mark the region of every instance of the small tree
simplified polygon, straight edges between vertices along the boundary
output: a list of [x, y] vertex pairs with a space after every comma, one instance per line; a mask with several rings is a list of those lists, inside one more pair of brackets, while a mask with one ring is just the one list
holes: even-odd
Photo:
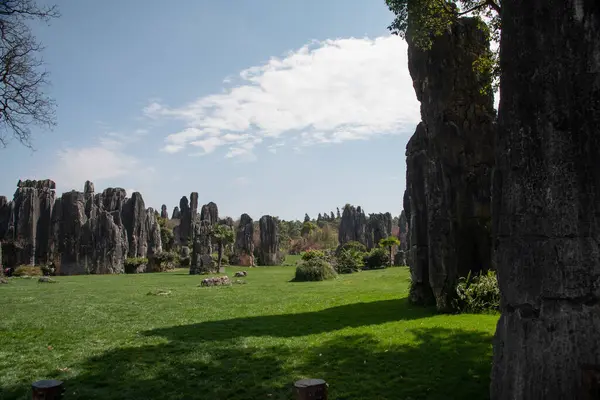
[[217, 263], [219, 268], [221, 268], [223, 255], [223, 251], [226, 246], [234, 242], [235, 237], [233, 230], [229, 226], [225, 225], [217, 225], [213, 232], [213, 237], [217, 244], [218, 254]]
[[393, 246], [397, 246], [400, 245], [400, 241], [397, 237], [393, 236], [389, 236], [389, 237], [382, 239], [381, 239], [379, 243], [380, 247], [387, 247], [389, 250], [389, 254], [390, 260], [389, 258], [390, 268], [393, 264]]

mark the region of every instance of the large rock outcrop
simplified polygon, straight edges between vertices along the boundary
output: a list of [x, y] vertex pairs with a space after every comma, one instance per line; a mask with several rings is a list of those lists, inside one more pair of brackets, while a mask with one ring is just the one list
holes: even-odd
[[595, 0], [503, 0], [501, 54], [502, 81], [493, 193], [494, 204], [495, 258], [502, 297], [500, 318], [496, 332], [491, 390], [491, 399], [598, 399], [600, 384], [600, 265], [600, 165], [600, 4]]
[[259, 221], [260, 237], [259, 260], [260, 265], [269, 266], [280, 265], [283, 260], [283, 258], [279, 250], [279, 234], [277, 220], [273, 217], [269, 215], [263, 215]]
[[148, 232], [146, 224], [146, 220], [147, 216], [145, 204], [142, 195], [138, 192], [134, 192], [131, 197], [124, 202], [122, 209], [122, 220], [127, 232], [129, 244], [128, 249], [128, 257], [132, 258], [139, 257], [146, 257], [148, 252]]
[[179, 239], [182, 246], [185, 246], [192, 243], [193, 239], [195, 223], [197, 223], [198, 205], [198, 193], [193, 191], [190, 195], [189, 203], [187, 197], [183, 196], [180, 201], [180, 211], [181, 215], [179, 227]]
[[201, 220], [200, 222], [194, 225], [193, 242], [191, 252], [190, 275], [214, 273], [219, 272], [212, 258], [212, 229], [213, 227], [209, 220]]
[[55, 183], [50, 180], [28, 180], [19, 181], [12, 202], [8, 203], [4, 197], [0, 202], [0, 238], [2, 242], [5, 265], [13, 266], [24, 264], [47, 264], [51, 259], [51, 218], [55, 200]]
[[406, 214], [404, 210], [403, 210], [400, 215], [398, 223], [399, 230], [398, 233], [398, 238], [400, 242], [399, 250], [404, 251], [408, 250], [408, 222]]
[[234, 247], [234, 256], [232, 260], [230, 260], [232, 264], [246, 266], [255, 266], [254, 253], [254, 221], [249, 215], [245, 213], [241, 215], [237, 229]]
[[351, 241], [356, 241], [361, 243], [366, 246], [368, 245], [367, 238], [367, 219], [363, 211], [360, 206], [356, 207], [346, 204], [343, 210], [338, 233], [338, 238], [340, 246]]
[[161, 206], [161, 210], [160, 217], [164, 219], [169, 219], [169, 215], [167, 210], [167, 206], [164, 204]]
[[426, 304], [432, 301], [431, 292], [440, 311], [451, 310], [451, 300], [457, 279], [470, 271], [474, 273], [491, 268], [491, 173], [494, 163], [494, 151], [495, 111], [493, 107], [493, 94], [482, 91], [490, 82], [489, 76], [477, 73], [473, 65], [476, 60], [489, 54], [489, 40], [477, 18], [461, 18], [442, 35], [434, 39], [430, 51], [417, 48], [409, 36], [409, 67], [417, 97], [421, 104], [421, 121], [407, 146], [407, 199], [405, 209], [410, 227], [410, 260], [412, 283], [410, 298], [413, 302]]
[[378, 247], [380, 240], [388, 237], [392, 235], [392, 217], [391, 213], [387, 212], [388, 213], [380, 213], [370, 214], [368, 219], [367, 226], [366, 234], [367, 248], [370, 249]]
[[215, 225], [219, 223], [218, 209], [217, 205], [213, 202], [209, 202], [209, 203], [202, 206], [200, 214], [200, 220], [204, 221], [208, 221], [210, 225]]
[[171, 218], [172, 219], [180, 219], [181, 217], [181, 213], [179, 207], [175, 206], [172, 213]]

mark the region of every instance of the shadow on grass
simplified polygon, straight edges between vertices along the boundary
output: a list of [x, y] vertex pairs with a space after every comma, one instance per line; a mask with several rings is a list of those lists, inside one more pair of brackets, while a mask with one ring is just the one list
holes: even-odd
[[[294, 381], [306, 377], [324, 378], [329, 384], [330, 399], [484, 399], [488, 397], [489, 376], [491, 364], [491, 336], [480, 332], [435, 328], [410, 330], [402, 333], [413, 339], [410, 345], [387, 345], [370, 334], [338, 335], [315, 347], [280, 345], [264, 345], [248, 348], [238, 340], [195, 344], [174, 339], [169, 343], [131, 348], [117, 348], [74, 367], [79, 375], [65, 381], [67, 392], [65, 399], [225, 399], [230, 400], [253, 399], [292, 399], [291, 386]], [[7, 399], [25, 395], [28, 387], [21, 387], [5, 393]]]
[[414, 306], [409, 303], [407, 298], [362, 303], [355, 303], [326, 309], [319, 311], [292, 314], [257, 316], [205, 322], [196, 324], [156, 329], [143, 333], [150, 336], [162, 336], [170, 340], [198, 342], [229, 339], [239, 337], [263, 336], [284, 337], [292, 337], [323, 333], [350, 327], [354, 328], [362, 326], [380, 324], [394, 321], [419, 319], [435, 315], [435, 310]]

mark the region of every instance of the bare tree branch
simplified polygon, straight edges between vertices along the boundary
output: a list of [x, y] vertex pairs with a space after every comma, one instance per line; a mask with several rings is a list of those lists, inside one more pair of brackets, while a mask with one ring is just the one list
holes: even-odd
[[49, 84], [47, 71], [43, 70], [44, 63], [39, 54], [43, 48], [33, 35], [28, 25], [29, 20], [41, 20], [47, 22], [60, 16], [56, 6], [39, 7], [34, 0], [0, 0], [0, 146], [6, 147], [12, 139], [16, 139], [27, 147], [32, 148], [30, 125], [36, 125], [51, 129], [55, 124], [55, 102], [44, 93], [45, 87]]

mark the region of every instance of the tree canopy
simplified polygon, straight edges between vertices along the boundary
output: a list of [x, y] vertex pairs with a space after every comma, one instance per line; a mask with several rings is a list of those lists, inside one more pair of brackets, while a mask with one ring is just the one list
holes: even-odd
[[[395, 14], [395, 19], [388, 27], [391, 33], [406, 39], [407, 35], [414, 44], [425, 50], [430, 48], [435, 37], [441, 35], [459, 18], [463, 16], [479, 17], [491, 41], [499, 42], [501, 26], [500, 22], [501, 0], [386, 0], [387, 7]], [[495, 79], [491, 87], [485, 89], [495, 88], [498, 84], [497, 79], [499, 77], [498, 50], [492, 52], [487, 56], [481, 58], [472, 66], [481, 73], [490, 73]]]

